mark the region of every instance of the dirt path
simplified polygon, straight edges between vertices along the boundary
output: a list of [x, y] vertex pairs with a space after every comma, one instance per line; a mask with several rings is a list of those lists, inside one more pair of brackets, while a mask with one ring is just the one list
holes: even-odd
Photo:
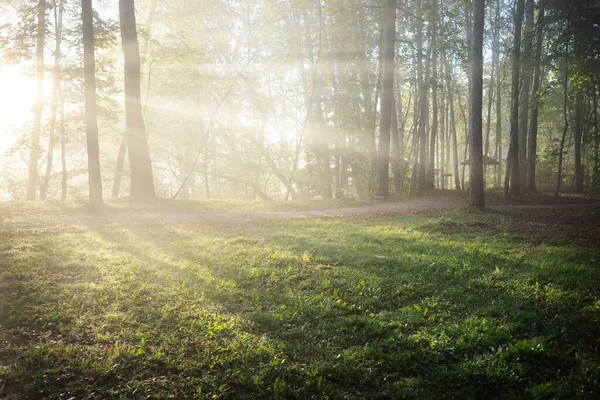
[[[462, 193], [442, 196], [437, 195], [418, 197], [402, 201], [391, 202], [355, 207], [336, 208], [308, 211], [242, 212], [227, 211], [217, 212], [194, 212], [162, 213], [138, 215], [120, 213], [97, 216], [86, 214], [77, 214], [49, 215], [41, 212], [35, 215], [26, 214], [0, 216], [0, 231], [9, 232], [17, 230], [44, 229], [62, 229], [72, 226], [89, 226], [145, 224], [155, 224], [174, 223], [178, 224], [195, 223], [207, 223], [213, 225], [229, 225], [235, 223], [247, 223], [274, 220], [282, 220], [326, 218], [361, 217], [367, 218], [420, 213], [434, 213], [465, 208], [467, 203], [466, 198]], [[550, 209], [591, 207], [593, 202], [581, 199], [569, 204], [523, 205], [525, 204], [506, 205], [498, 198], [491, 197], [488, 201], [489, 208], [499, 210], [520, 210], [546, 208]]]

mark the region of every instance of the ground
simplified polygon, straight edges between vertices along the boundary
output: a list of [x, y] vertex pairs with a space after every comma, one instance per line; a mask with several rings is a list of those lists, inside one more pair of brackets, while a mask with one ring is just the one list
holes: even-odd
[[127, 202], [112, 203], [103, 216], [87, 216], [79, 203], [0, 203], [0, 398], [14, 399], [67, 398], [490, 398], [598, 398], [600, 394], [600, 210], [585, 199], [565, 201], [576, 205], [506, 205], [492, 196], [492, 209], [486, 212], [467, 212], [461, 194], [392, 203], [345, 203], [342, 209], [331, 203], [277, 204], [225, 202], [138, 204]]

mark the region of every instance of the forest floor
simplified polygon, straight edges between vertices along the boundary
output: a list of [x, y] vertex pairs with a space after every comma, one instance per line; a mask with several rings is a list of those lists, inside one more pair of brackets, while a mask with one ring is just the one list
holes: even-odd
[[[24, 229], [36, 227], [63, 227], [83, 224], [88, 225], [146, 223], [183, 223], [240, 224], [264, 220], [358, 217], [376, 217], [435, 212], [464, 209], [468, 203], [468, 194], [463, 191], [448, 191], [433, 190], [408, 199], [383, 201], [349, 199], [351, 200], [335, 200], [331, 199], [288, 202], [273, 202], [238, 200], [170, 200], [160, 199], [150, 202], [137, 202], [127, 199], [109, 200], [101, 214], [88, 212], [86, 202], [50, 202], [36, 203], [8, 202], [0, 203], [0, 229]], [[501, 191], [489, 191], [486, 195], [486, 205], [493, 210], [508, 210], [527, 209], [533, 206], [538, 208], [587, 207], [600, 201], [580, 196], [555, 197], [543, 194], [524, 196], [517, 200], [507, 201]], [[30, 218], [33, 212], [37, 218]]]
[[0, 203], [0, 399], [175, 398], [416, 398], [599, 398], [600, 388], [600, 209], [585, 198], [562, 199], [558, 205], [551, 198], [525, 199], [508, 207], [498, 195], [487, 196], [493, 208], [485, 212], [466, 212], [464, 194], [448, 194], [442, 202], [433, 201], [430, 194], [407, 202], [377, 203], [345, 202], [343, 211], [330, 202], [283, 205], [279, 204], [167, 202], [144, 206], [126, 201], [111, 203], [103, 216], [88, 216], [80, 203]]

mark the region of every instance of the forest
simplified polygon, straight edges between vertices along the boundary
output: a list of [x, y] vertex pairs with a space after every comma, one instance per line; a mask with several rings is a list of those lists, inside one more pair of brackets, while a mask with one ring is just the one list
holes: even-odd
[[600, 394], [600, 128], [600, 0], [0, 0], [0, 399], [175, 398], [392, 398], [598, 398]]

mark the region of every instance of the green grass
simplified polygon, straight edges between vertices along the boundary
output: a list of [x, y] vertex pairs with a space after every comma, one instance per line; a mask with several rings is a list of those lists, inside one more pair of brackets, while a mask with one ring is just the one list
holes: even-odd
[[[357, 199], [346, 199], [342, 200], [328, 199], [289, 201], [275, 201], [269, 202], [257, 200], [215, 199], [209, 200], [182, 200], [158, 199], [147, 202], [134, 201], [128, 197], [114, 200], [106, 200], [103, 215], [144, 215], [216, 212], [250, 212], [254, 213], [267, 212], [286, 212], [320, 210], [333, 208], [354, 207], [377, 204], [376, 201]], [[88, 215], [89, 205], [87, 201], [71, 201], [67, 202], [53, 201], [47, 201], [32, 204], [21, 202], [0, 202], [0, 223], [3, 218], [30, 218], [32, 212], [42, 216], [61, 216]]]
[[[324, 219], [246, 222], [240, 226], [209, 224], [140, 224], [54, 229], [0, 230], [0, 398], [326, 398], [566, 398], [597, 398], [600, 394], [600, 253], [597, 234], [598, 216], [573, 214], [563, 223], [543, 218], [539, 215], [458, 212], [373, 219]], [[590, 228], [592, 233], [581, 235], [581, 227]]]

